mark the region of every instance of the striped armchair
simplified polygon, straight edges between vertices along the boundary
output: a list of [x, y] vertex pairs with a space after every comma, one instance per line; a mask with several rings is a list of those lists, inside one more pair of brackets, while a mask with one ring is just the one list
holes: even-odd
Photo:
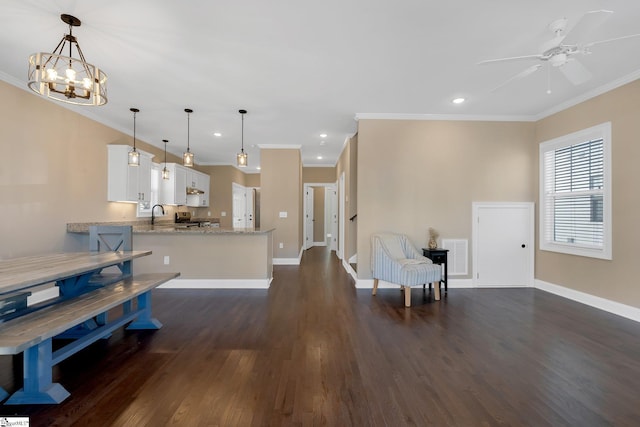
[[440, 265], [434, 265], [431, 260], [421, 255], [405, 235], [392, 233], [372, 234], [371, 241], [371, 266], [374, 282], [372, 294], [376, 295], [379, 280], [397, 284], [401, 286], [405, 293], [405, 307], [411, 307], [411, 287], [422, 286], [428, 283], [433, 283], [435, 300], [440, 300], [440, 282], [442, 273]]

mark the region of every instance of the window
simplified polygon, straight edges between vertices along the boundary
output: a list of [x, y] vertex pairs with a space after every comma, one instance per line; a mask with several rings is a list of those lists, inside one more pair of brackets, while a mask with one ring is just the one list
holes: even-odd
[[606, 259], [611, 259], [611, 163], [610, 159], [611, 133], [611, 123], [605, 123], [594, 127], [545, 142], [540, 145], [540, 249], [545, 250]]

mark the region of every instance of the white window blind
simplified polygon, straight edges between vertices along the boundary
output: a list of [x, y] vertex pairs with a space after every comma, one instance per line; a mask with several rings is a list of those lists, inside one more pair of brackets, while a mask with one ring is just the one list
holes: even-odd
[[610, 171], [610, 124], [606, 123], [589, 129], [542, 143], [540, 147], [541, 211], [540, 243], [541, 249], [607, 259], [611, 259]]

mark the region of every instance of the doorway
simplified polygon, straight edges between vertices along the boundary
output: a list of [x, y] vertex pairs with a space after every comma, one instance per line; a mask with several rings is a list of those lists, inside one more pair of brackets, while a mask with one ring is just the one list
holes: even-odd
[[304, 189], [303, 206], [304, 216], [304, 250], [308, 249], [314, 246], [328, 246], [330, 250], [336, 250], [337, 242], [338, 223], [337, 204], [337, 192], [335, 184], [317, 183], [304, 183]]
[[476, 287], [528, 287], [533, 286], [534, 257], [534, 208], [533, 203], [527, 202], [503, 203], [473, 203], [473, 280]]
[[259, 219], [257, 216], [257, 210], [256, 206], [259, 201], [259, 194], [257, 188], [243, 186], [234, 182], [232, 185], [232, 197], [233, 227], [236, 228], [254, 228], [259, 227]]

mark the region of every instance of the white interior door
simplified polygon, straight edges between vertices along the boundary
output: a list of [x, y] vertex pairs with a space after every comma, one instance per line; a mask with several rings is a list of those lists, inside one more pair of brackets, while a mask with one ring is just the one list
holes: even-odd
[[314, 238], [314, 191], [313, 187], [307, 187], [305, 193], [305, 249], [308, 249], [313, 246]]
[[335, 251], [337, 243], [337, 225], [338, 221], [337, 206], [337, 192], [335, 186], [327, 186], [325, 193], [325, 240], [329, 249]]
[[256, 188], [246, 188], [246, 228], [254, 228], [254, 220], [255, 204], [255, 200]]
[[233, 228], [246, 228], [246, 188], [236, 183], [232, 183], [233, 204], [232, 208], [233, 212]]
[[533, 203], [474, 203], [473, 208], [474, 213], [473, 236], [474, 243], [473, 268], [473, 277], [475, 285], [479, 287], [500, 287], [533, 286], [534, 232], [534, 214]]

